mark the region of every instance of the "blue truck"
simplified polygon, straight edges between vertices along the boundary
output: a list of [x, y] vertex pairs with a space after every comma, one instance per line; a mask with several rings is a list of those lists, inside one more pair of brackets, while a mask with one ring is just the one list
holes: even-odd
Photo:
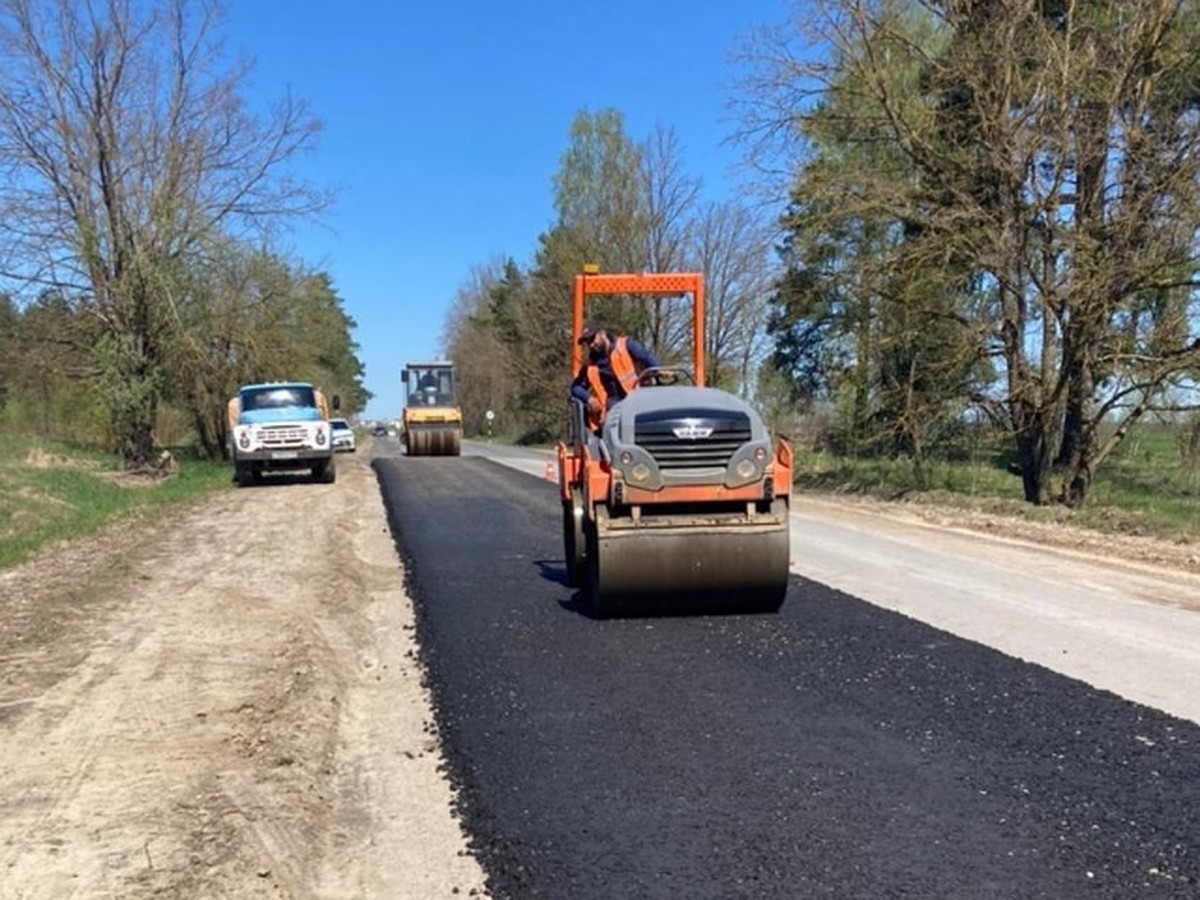
[[[227, 405], [229, 459], [234, 464], [235, 480], [240, 487], [259, 482], [266, 471], [308, 469], [314, 481], [332, 484], [336, 479], [335, 455], [330, 424], [330, 404], [320, 390], [307, 382], [271, 382], [242, 386]], [[337, 395], [332, 398], [332, 409], [337, 410], [341, 405]]]

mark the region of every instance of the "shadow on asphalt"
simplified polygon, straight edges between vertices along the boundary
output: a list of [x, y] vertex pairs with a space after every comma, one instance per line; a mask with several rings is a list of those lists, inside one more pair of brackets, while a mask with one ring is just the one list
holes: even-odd
[[534, 564], [538, 569], [541, 578], [564, 586], [568, 586], [566, 574], [565, 561], [555, 559], [553, 560], [535, 560]]
[[[644, 596], [633, 595], [626, 598], [618, 609], [606, 616], [597, 615], [585, 589], [575, 589], [568, 598], [557, 600], [561, 609], [594, 621], [610, 619], [661, 619], [699, 617], [742, 617], [771, 619], [778, 615], [779, 607], [741, 601], [733, 595], [684, 595], [664, 597], [660, 595]], [[543, 577], [566, 586], [565, 570]]]

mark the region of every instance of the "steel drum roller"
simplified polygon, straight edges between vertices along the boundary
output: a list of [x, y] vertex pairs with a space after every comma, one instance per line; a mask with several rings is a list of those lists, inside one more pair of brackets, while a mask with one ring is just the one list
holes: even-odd
[[601, 616], [616, 615], [624, 611], [677, 604], [733, 611], [759, 612], [778, 609], [786, 595], [789, 565], [789, 538], [785, 504], [782, 515], [761, 516], [757, 522], [732, 525], [634, 525], [626, 520], [615, 521], [600, 513], [588, 536], [588, 560], [593, 608]]

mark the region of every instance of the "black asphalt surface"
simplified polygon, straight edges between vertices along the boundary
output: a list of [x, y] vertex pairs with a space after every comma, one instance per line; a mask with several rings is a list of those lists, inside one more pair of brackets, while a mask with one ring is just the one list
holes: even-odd
[[741, 898], [1200, 898], [1200, 728], [1011, 658], [809, 581], [794, 577], [780, 614], [592, 620], [563, 577], [559, 506], [554, 484], [477, 458], [393, 458], [374, 462], [417, 611], [419, 636], [459, 809], [494, 897], [569, 900]]

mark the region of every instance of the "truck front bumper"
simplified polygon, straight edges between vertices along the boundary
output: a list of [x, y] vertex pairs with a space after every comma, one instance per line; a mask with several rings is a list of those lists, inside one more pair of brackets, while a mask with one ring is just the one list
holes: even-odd
[[307, 466], [311, 461], [331, 458], [334, 452], [332, 448], [298, 448], [296, 449], [282, 449], [236, 450], [234, 458], [235, 463], [252, 463], [262, 468], [290, 468]]

